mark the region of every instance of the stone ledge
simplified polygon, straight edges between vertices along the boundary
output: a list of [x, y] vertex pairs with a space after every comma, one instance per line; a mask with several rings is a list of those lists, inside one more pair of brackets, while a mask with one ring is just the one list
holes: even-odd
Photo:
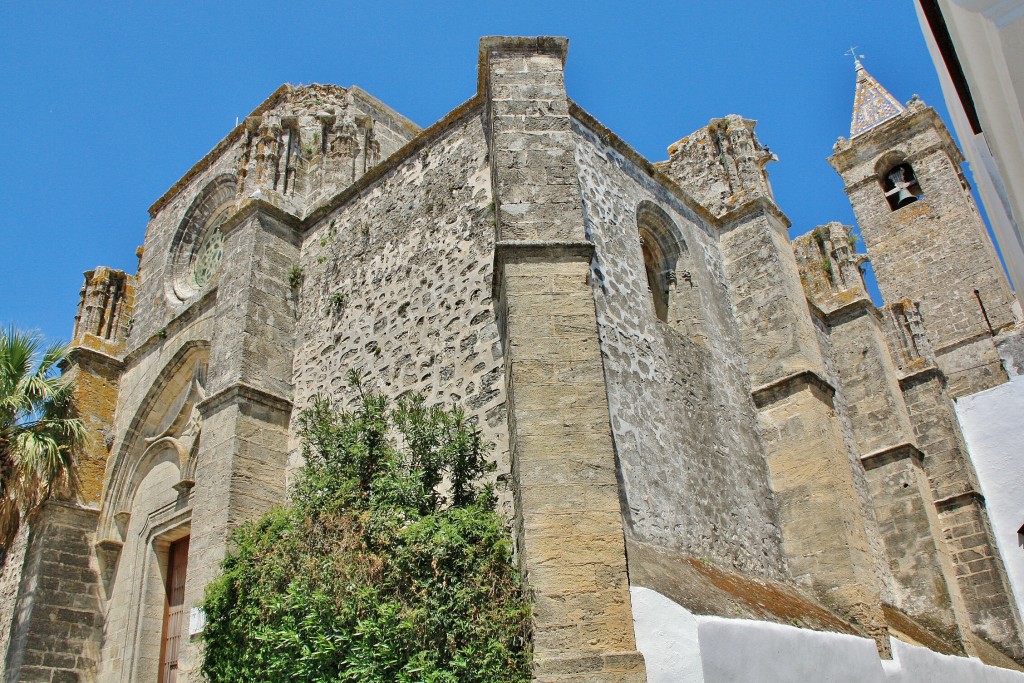
[[983, 507], [985, 506], [985, 501], [984, 496], [979, 492], [974, 490], [970, 490], [965, 492], [951, 496], [935, 501], [935, 507], [939, 513], [949, 512], [973, 504]]
[[924, 454], [914, 445], [909, 443], [906, 443], [883, 449], [861, 456], [860, 460], [865, 470], [872, 470], [897, 461], [905, 459], [909, 459], [915, 464], [919, 466], [923, 465]]
[[721, 214], [718, 218], [718, 225], [720, 232], [727, 232], [737, 227], [746, 219], [758, 213], [771, 216], [779, 222], [778, 228], [781, 233], [785, 234], [788, 243], [788, 230], [791, 226], [791, 221], [773, 201], [763, 196], [756, 196]]
[[906, 390], [910, 387], [930, 380], [934, 378], [944, 378], [944, 376], [936, 365], [929, 365], [921, 369], [905, 375], [898, 379], [901, 390]]
[[235, 212], [227, 217], [220, 227], [222, 234], [227, 235], [242, 226], [246, 220], [259, 214], [267, 215], [288, 227], [295, 229], [302, 223], [300, 218], [274, 204], [271, 199], [281, 197], [280, 193], [268, 189], [266, 193], [259, 191], [259, 196], [252, 196], [241, 199]]
[[518, 262], [531, 259], [542, 260], [591, 260], [595, 251], [595, 245], [588, 241], [566, 240], [532, 240], [528, 241], [502, 241], [495, 244], [495, 255], [496, 267], [508, 262]]
[[293, 407], [293, 402], [288, 399], [241, 382], [237, 382], [223, 389], [199, 403], [197, 407], [204, 419], [208, 419], [210, 415], [233, 401], [244, 400], [254, 402], [271, 409], [290, 413]]
[[65, 362], [66, 366], [75, 365], [82, 365], [88, 363], [97, 366], [102, 366], [118, 374], [123, 371], [125, 363], [123, 360], [99, 350], [85, 346], [76, 345], [70, 348]]
[[808, 370], [802, 370], [752, 390], [751, 395], [757, 408], [763, 408], [770, 404], [775, 403], [792, 395], [806, 387], [813, 387], [827, 395], [830, 404], [835, 393], [835, 388], [814, 371]]
[[480, 54], [486, 56], [493, 52], [538, 54], [553, 54], [559, 56], [564, 63], [567, 54], [569, 42], [568, 38], [556, 36], [485, 36], [480, 39], [479, 46]]
[[877, 314], [877, 309], [872, 301], [865, 296], [856, 299], [848, 303], [843, 304], [833, 310], [824, 313], [827, 321], [831, 324], [838, 325], [865, 315]]
[[564, 262], [579, 261], [591, 263], [596, 248], [592, 242], [571, 240], [563, 241], [539, 241], [500, 241], [495, 244], [491, 297], [496, 301], [501, 298], [500, 294], [504, 281], [504, 266], [509, 263], [524, 263], [530, 261]]

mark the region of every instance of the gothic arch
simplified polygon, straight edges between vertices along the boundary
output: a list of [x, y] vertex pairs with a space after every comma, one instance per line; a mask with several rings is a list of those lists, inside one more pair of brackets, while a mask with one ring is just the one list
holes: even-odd
[[677, 225], [663, 209], [652, 202], [645, 200], [637, 206], [637, 226], [647, 283], [656, 318], [676, 329], [696, 322], [699, 302], [694, 286], [692, 260], [686, 243]]
[[141, 402], [127, 430], [127, 435], [113, 459], [102, 507], [101, 537], [117, 538], [113, 528], [117, 514], [130, 510], [137, 487], [156, 463], [171, 459], [178, 468], [181, 480], [194, 480], [201, 425], [198, 421], [197, 406], [205, 397], [206, 366], [209, 355], [209, 341], [193, 340], [183, 344], [161, 371]]

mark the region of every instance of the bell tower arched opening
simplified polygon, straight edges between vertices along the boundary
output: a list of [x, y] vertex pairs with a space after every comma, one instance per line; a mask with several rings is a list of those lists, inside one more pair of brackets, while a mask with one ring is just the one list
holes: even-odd
[[891, 210], [895, 211], [916, 201], [924, 195], [914, 170], [909, 162], [902, 161], [894, 164], [891, 163], [883, 166], [886, 170], [880, 174], [880, 180], [884, 194]]

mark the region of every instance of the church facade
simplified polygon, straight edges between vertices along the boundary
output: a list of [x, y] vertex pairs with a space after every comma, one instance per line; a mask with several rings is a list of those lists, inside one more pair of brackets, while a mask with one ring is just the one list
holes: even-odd
[[[481, 41], [478, 94], [424, 131], [357, 87], [282, 86], [153, 205], [136, 275], [100, 268], [86, 273], [69, 371], [78, 375], [78, 409], [94, 434], [83, 455], [80, 499], [52, 503], [9, 550], [0, 580], [0, 650], [8, 681], [199, 681], [202, 594], [223, 559], [231, 529], [286, 499], [290, 473], [300, 464], [294, 416], [318, 394], [346, 404], [346, 371], [359, 370], [372, 389], [394, 397], [413, 391], [466, 410], [495, 447], [499, 493], [533, 603], [534, 676], [537, 681], [667, 681], [660, 648], [641, 634], [637, 589], [654, 591], [691, 615], [758, 622], [867, 640], [885, 660], [906, 644], [1011, 669], [1024, 659], [1021, 622], [952, 401], [1008, 382], [1003, 357], [1022, 347], [1013, 298], [961, 170], [961, 155], [936, 113], [917, 100], [902, 106], [858, 64], [853, 128], [828, 160], [844, 180], [868, 252], [857, 253], [851, 227], [832, 222], [792, 242], [764, 167], [774, 159], [747, 119], [729, 115], [672, 144], [666, 161], [651, 164], [567, 97], [563, 75], [568, 42], [558, 38], [486, 38]], [[861, 274], [870, 258], [886, 305], [873, 305]], [[697, 653], [700, 680], [717, 680], [709, 654]]]

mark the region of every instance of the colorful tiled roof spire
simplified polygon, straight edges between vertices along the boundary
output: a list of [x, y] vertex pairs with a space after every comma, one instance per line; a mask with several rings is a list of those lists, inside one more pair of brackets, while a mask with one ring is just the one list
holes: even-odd
[[903, 106], [865, 70], [859, 59], [855, 57], [856, 81], [856, 90], [851, 129], [851, 138], [855, 137], [896, 116], [905, 111]]

